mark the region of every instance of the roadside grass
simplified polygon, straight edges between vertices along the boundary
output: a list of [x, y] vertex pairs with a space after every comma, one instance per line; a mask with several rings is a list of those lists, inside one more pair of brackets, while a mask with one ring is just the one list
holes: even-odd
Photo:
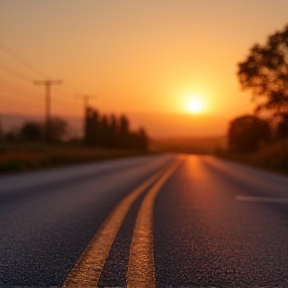
[[288, 174], [288, 140], [280, 142], [271, 145], [267, 145], [260, 147], [260, 148], [255, 155], [256, 160], [258, 164], [259, 165], [279, 172]]
[[0, 174], [4, 174], [11, 173], [38, 170], [69, 165], [104, 160], [141, 155], [149, 154], [149, 152], [124, 150], [107, 149], [95, 147], [86, 147], [80, 144], [62, 143], [57, 144], [51, 143], [42, 143], [8, 142], [0, 142]]
[[279, 142], [260, 146], [257, 152], [249, 154], [231, 152], [226, 150], [217, 150], [215, 153], [216, 156], [230, 160], [253, 166], [263, 169], [284, 174], [288, 175], [288, 140]]

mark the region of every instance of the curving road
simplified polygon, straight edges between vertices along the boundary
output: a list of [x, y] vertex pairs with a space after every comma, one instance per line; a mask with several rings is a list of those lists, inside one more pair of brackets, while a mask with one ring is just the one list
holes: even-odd
[[[85, 287], [127, 287], [166, 287], [288, 287], [288, 178], [208, 156], [195, 156], [157, 155], [126, 159], [17, 175], [0, 177], [0, 287], [73, 287], [84, 287], [82, 283], [90, 283]], [[83, 276], [86, 270], [92, 272], [89, 281]], [[98, 256], [102, 259], [101, 264], [95, 262]]]

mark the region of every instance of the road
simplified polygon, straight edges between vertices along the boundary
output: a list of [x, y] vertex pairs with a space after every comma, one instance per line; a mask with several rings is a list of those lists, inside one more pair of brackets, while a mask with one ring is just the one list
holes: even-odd
[[105, 162], [17, 175], [0, 177], [0, 287], [127, 287], [248, 287], [288, 287], [288, 178], [210, 156], [182, 155], [153, 155]]

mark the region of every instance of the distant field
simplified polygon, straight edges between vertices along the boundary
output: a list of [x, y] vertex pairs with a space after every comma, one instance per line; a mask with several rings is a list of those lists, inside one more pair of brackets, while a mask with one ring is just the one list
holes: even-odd
[[151, 153], [170, 152], [181, 153], [209, 154], [214, 153], [216, 147], [225, 147], [226, 143], [226, 137], [221, 136], [219, 137], [187, 137], [154, 139], [150, 141], [149, 148], [150, 152], [144, 152], [124, 150], [117, 150], [98, 148], [92, 148], [74, 144], [56, 144], [34, 143], [0, 142], [0, 174], [7, 173], [11, 173], [29, 171], [82, 163], [96, 161], [141, 155]]
[[184, 153], [205, 154], [209, 154], [214, 153], [215, 149], [220, 147], [225, 148], [227, 144], [227, 136], [211, 136], [209, 137], [182, 137], [166, 138], [152, 139], [150, 143], [150, 150], [156, 152], [167, 152]]
[[36, 170], [62, 166], [93, 161], [97, 161], [110, 159], [133, 156], [144, 154], [144, 152], [131, 151], [125, 150], [115, 150], [85, 147], [80, 145], [64, 144], [27, 143], [4, 142], [0, 142], [0, 174]]

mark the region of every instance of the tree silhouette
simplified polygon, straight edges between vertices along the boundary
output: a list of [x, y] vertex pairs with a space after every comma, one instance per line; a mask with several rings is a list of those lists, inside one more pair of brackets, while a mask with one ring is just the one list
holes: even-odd
[[101, 117], [100, 124], [100, 132], [99, 130], [100, 136], [100, 145], [104, 147], [109, 147], [109, 128], [108, 117], [105, 115]]
[[93, 109], [90, 107], [89, 106], [86, 110], [85, 116], [84, 141], [87, 145], [99, 145], [100, 143], [99, 130], [100, 130], [99, 117], [100, 119], [98, 111]]
[[110, 116], [108, 120], [109, 125], [108, 138], [108, 147], [111, 148], [119, 148], [117, 147], [118, 137], [118, 125], [116, 116], [114, 114]]
[[129, 122], [128, 118], [124, 115], [123, 114], [120, 118], [119, 134], [119, 147], [122, 148], [129, 148], [130, 140]]
[[283, 139], [288, 138], [288, 115], [287, 113], [283, 113], [282, 115], [281, 113], [281, 119], [278, 124], [276, 128], [276, 135], [278, 139]]
[[4, 139], [3, 138], [3, 132], [1, 122], [0, 123], [0, 140]]
[[146, 132], [144, 128], [140, 127], [137, 134], [138, 141], [137, 142], [137, 148], [140, 150], [146, 151], [148, 148], [148, 137]]
[[236, 118], [230, 124], [228, 132], [230, 150], [238, 152], [252, 152], [256, 151], [261, 141], [268, 141], [271, 136], [271, 130], [268, 122], [255, 116], [248, 115], [244, 115]]
[[20, 133], [20, 137], [24, 140], [31, 141], [39, 141], [44, 139], [44, 128], [42, 124], [37, 122], [31, 121], [27, 121], [29, 122], [24, 123], [19, 132]]
[[53, 117], [48, 121], [50, 121], [49, 126], [49, 140], [55, 142], [60, 142], [64, 140], [65, 136], [69, 135], [68, 134], [68, 123], [63, 119], [59, 117]]
[[107, 148], [112, 148], [129, 149], [146, 151], [148, 148], [148, 137], [146, 132], [142, 127], [136, 132], [130, 131], [129, 122], [128, 118], [123, 114], [119, 119], [113, 114], [109, 116], [105, 115], [100, 115], [97, 110], [90, 107], [86, 109], [85, 120], [84, 136], [84, 140], [87, 145], [94, 146], [99, 146]]
[[243, 90], [247, 89], [252, 90], [253, 100], [258, 102], [256, 109], [256, 111], [269, 110], [277, 113], [288, 112], [288, 26], [282, 31], [276, 31], [273, 35], [269, 36], [265, 45], [261, 45], [257, 44], [252, 47], [246, 60], [238, 64], [238, 77]]

